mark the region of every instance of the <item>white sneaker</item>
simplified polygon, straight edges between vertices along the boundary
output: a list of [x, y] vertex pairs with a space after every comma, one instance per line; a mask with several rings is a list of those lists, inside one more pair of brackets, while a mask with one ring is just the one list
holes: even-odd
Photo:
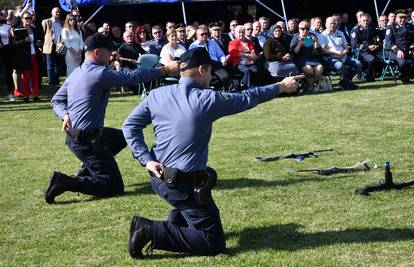
[[8, 97], [9, 102], [11, 102], [15, 101], [14, 95], [11, 93], [10, 94], [9, 92]]

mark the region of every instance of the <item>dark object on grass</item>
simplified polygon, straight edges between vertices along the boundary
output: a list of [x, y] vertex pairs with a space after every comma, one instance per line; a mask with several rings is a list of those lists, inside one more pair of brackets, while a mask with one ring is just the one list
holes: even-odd
[[276, 156], [271, 156], [255, 157], [256, 162], [257, 161], [264, 162], [275, 161], [283, 159], [290, 158], [302, 159], [310, 157], [316, 157], [320, 156], [316, 153], [326, 152], [335, 151], [339, 154], [339, 152], [337, 150], [333, 149], [325, 149], [323, 150], [319, 150], [304, 152], [291, 153], [287, 153]]
[[370, 185], [364, 186], [366, 187], [359, 188], [355, 190], [355, 193], [361, 195], [369, 195], [369, 192], [377, 191], [388, 190], [394, 189], [399, 190], [409, 186], [414, 185], [414, 181], [412, 181], [404, 183], [399, 183], [397, 184], [393, 182], [392, 173], [390, 170], [390, 162], [385, 162], [384, 166], [385, 170], [385, 176], [384, 181], [382, 181], [378, 184]]
[[[334, 166], [329, 168], [323, 169], [314, 169], [294, 170], [289, 171], [291, 172], [312, 172], [316, 174], [328, 176], [334, 174], [342, 173], [346, 173], [362, 171], [367, 171], [371, 169], [368, 164], [371, 160], [363, 160], [365, 161], [358, 162], [355, 164], [349, 167], [338, 167]], [[376, 167], [377, 166], [373, 167], [376, 168]]]

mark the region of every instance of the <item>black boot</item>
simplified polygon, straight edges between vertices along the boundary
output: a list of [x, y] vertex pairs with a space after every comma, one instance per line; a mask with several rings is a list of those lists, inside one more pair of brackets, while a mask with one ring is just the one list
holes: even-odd
[[65, 192], [66, 191], [72, 191], [77, 192], [78, 190], [79, 179], [70, 177], [62, 173], [58, 172], [53, 172], [50, 178], [49, 184], [45, 191], [45, 200], [48, 204], [52, 204], [55, 203], [55, 197]]
[[142, 249], [153, 239], [153, 221], [142, 217], [137, 216], [133, 216], [131, 224], [130, 233], [130, 237], [128, 245], [128, 250], [131, 257], [138, 259], [144, 257], [142, 253]]

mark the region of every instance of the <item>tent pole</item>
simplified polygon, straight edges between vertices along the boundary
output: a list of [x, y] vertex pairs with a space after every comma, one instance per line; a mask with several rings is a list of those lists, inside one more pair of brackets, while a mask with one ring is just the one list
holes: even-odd
[[91, 21], [89, 20], [92, 20], [95, 15], [96, 17], [96, 14], [105, 6], [104, 5], [100, 6], [85, 22], [84, 23], [85, 25]]
[[384, 14], [391, 0], [388, 0], [387, 3], [382, 12], [381, 15], [385, 15]]
[[187, 25], [187, 21], [185, 7], [184, 1], [183, 0], [181, 1], [182, 11], [184, 22], [184, 24]]
[[379, 15], [378, 11], [377, 0], [374, 0], [375, 9], [376, 13], [377, 21], [378, 27], [379, 25]]
[[285, 21], [286, 29], [287, 31], [287, 27], [288, 25], [286, 12], [284, 4], [284, 0], [281, 0], [282, 7], [284, 19]]
[[287, 19], [283, 17], [273, 10], [260, 1], [258, 0], [255, 1], [264, 7], [277, 16], [282, 19]]

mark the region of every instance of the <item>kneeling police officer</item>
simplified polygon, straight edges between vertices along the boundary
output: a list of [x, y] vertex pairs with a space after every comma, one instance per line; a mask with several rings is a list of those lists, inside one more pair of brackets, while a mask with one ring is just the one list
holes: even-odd
[[[184, 53], [180, 59], [181, 77], [178, 84], [163, 87], [153, 90], [133, 111], [125, 121], [122, 130], [133, 155], [150, 172], [152, 189], [173, 207], [166, 221], [154, 221], [134, 215], [131, 223], [129, 243], [128, 247], [130, 255], [134, 258], [143, 258], [142, 249], [151, 242], [148, 248], [202, 255], [216, 255], [225, 251], [225, 239], [218, 209], [211, 196], [211, 190], [218, 178], [214, 169], [207, 167], [208, 147], [212, 131], [212, 123], [222, 117], [242, 112], [277, 97], [279, 93], [289, 93], [296, 92], [298, 87], [297, 79], [305, 78], [303, 76], [289, 77], [279, 83], [245, 90], [240, 93], [222, 93], [208, 89], [211, 78], [212, 63], [208, 52], [203, 48], [195, 48]], [[155, 143], [150, 152], [144, 140], [143, 129], [152, 122], [155, 133]]]
[[45, 201], [50, 204], [55, 202], [55, 197], [66, 191], [79, 192], [100, 197], [113, 196], [124, 193], [124, 186], [120, 172], [114, 157], [119, 152], [125, 147], [126, 143], [121, 130], [104, 127], [104, 116], [111, 88], [118, 86], [130, 86], [156, 79], [162, 75], [178, 71], [178, 64], [155, 69], [143, 69], [127, 72], [116, 72], [106, 66], [110, 63], [111, 52], [113, 48], [112, 42], [100, 34], [96, 34], [88, 37], [85, 41], [85, 61], [80, 67], [76, 68], [52, 98], [51, 103], [54, 112], [63, 122], [62, 131], [66, 132], [66, 144], [72, 152], [84, 165], [75, 177], [71, 177], [59, 172], [53, 172], [45, 192]]

